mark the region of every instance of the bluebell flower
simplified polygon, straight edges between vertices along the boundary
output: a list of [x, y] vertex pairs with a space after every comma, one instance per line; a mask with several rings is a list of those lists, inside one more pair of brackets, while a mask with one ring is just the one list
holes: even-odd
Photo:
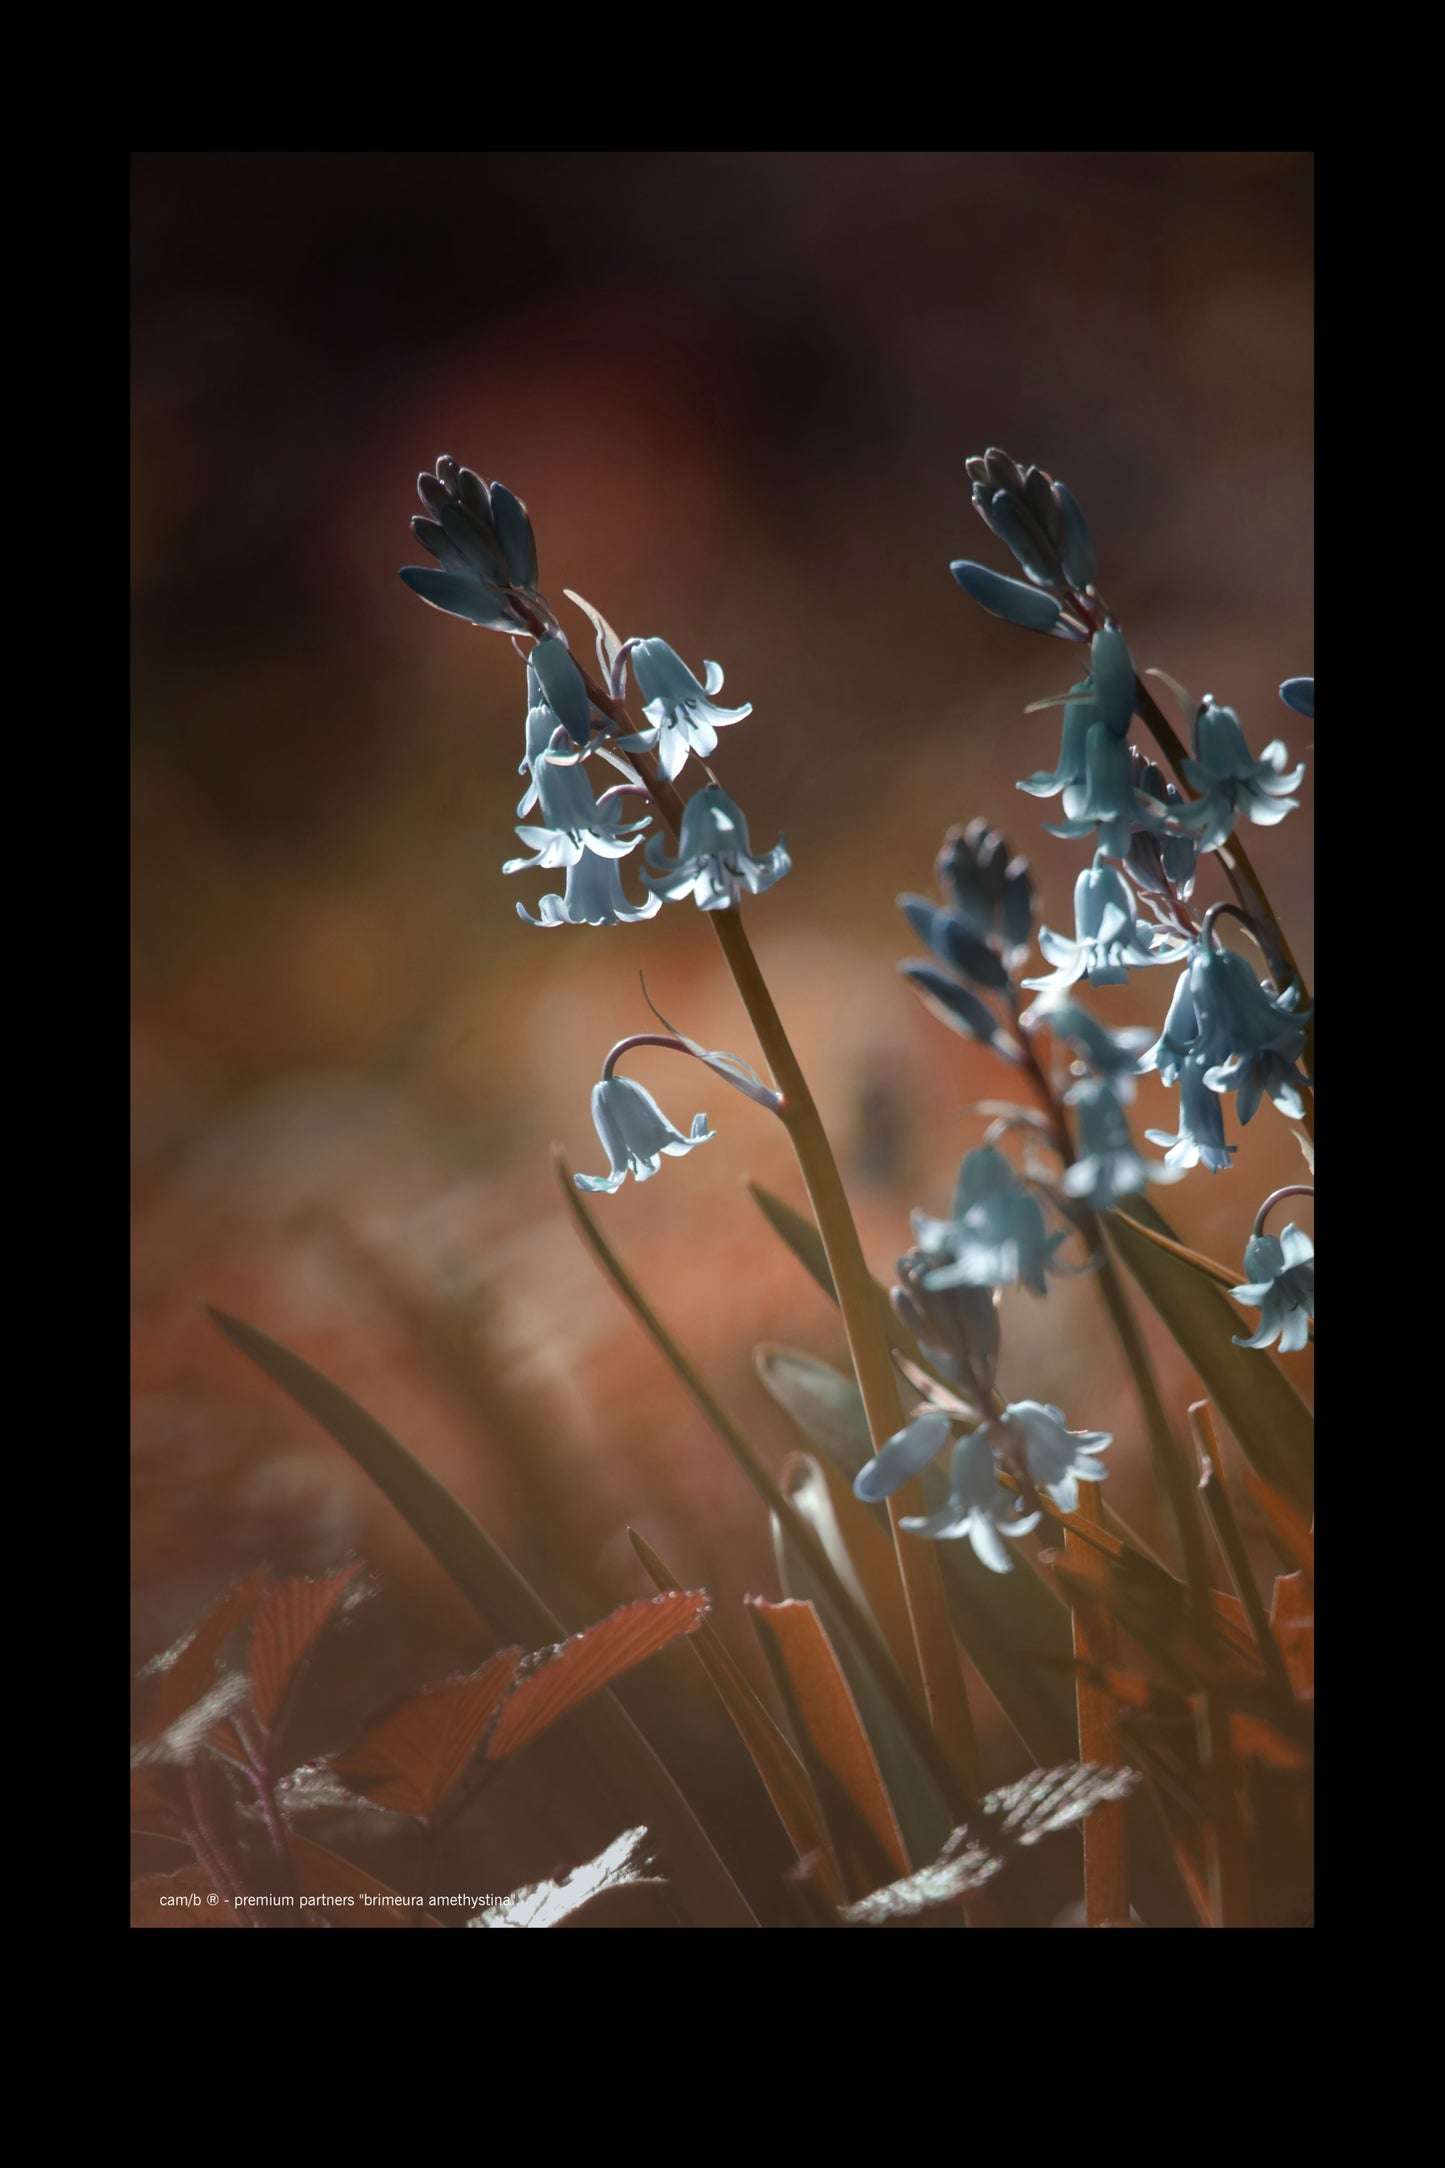
[[1146, 1161], [1134, 1146], [1125, 1115], [1113, 1090], [1103, 1080], [1087, 1079], [1068, 1092], [1066, 1102], [1074, 1108], [1079, 1123], [1078, 1157], [1062, 1174], [1063, 1192], [1099, 1213], [1112, 1207], [1122, 1198], [1143, 1191], [1149, 1181], [1176, 1180], [1181, 1170]]
[[541, 815], [540, 823], [519, 825], [515, 832], [535, 855], [511, 859], [502, 867], [505, 873], [575, 865], [585, 850], [610, 858], [623, 858], [638, 846], [650, 815], [624, 824], [619, 801], [598, 804], [581, 762], [574, 756], [542, 753], [533, 768], [533, 790]]
[[1171, 962], [1178, 952], [1161, 929], [1139, 918], [1135, 894], [1125, 876], [1106, 863], [1101, 850], [1091, 866], [1080, 873], [1075, 886], [1076, 935], [1072, 941], [1043, 927], [1038, 942], [1044, 957], [1057, 968], [1049, 975], [1023, 981], [1025, 988], [1046, 992], [1061, 991], [1085, 976], [1093, 986], [1127, 983], [1128, 970]]
[[[1135, 758], [1126, 740], [1116, 737], [1107, 723], [1097, 718], [1090, 721], [1082, 739], [1083, 776], [1063, 783], [1064, 822], [1045, 825], [1046, 833], [1072, 841], [1093, 834], [1099, 851], [1121, 858], [1127, 854], [1134, 833], [1139, 827], [1158, 829], [1165, 820], [1164, 809], [1143, 796], [1135, 784]], [[1047, 779], [1035, 778], [1028, 787], [1035, 796], [1049, 794], [1033, 786]], [[1071, 757], [1067, 743], [1060, 758]]]
[[923, 1468], [935, 1459], [949, 1440], [952, 1428], [948, 1417], [933, 1410], [920, 1413], [889, 1439], [857, 1474], [853, 1486], [855, 1495], [866, 1504], [882, 1502], [922, 1472]]
[[1296, 1066], [1305, 1044], [1304, 1020], [1296, 1013], [1298, 985], [1279, 996], [1259, 980], [1244, 957], [1232, 950], [1214, 948], [1207, 939], [1195, 948], [1189, 968], [1190, 994], [1198, 1026], [1191, 1052], [1206, 1065], [1206, 1083], [1217, 1093], [1236, 1093], [1236, 1110], [1241, 1124], [1248, 1124], [1265, 1094], [1293, 1120], [1304, 1115], [1300, 1091], [1307, 1081]]
[[1191, 973], [1193, 950], [1177, 981], [1160, 1037], [1139, 1059], [1140, 1072], [1156, 1070], [1166, 1085], [1177, 1084], [1182, 1063], [1195, 1051], [1200, 1029], [1192, 992]]
[[681, 819], [677, 858], [669, 859], [662, 837], [654, 837], [647, 846], [643, 881], [655, 896], [676, 901], [692, 894], [701, 909], [712, 911], [736, 907], [743, 889], [754, 895], [764, 892], [790, 871], [791, 861], [782, 837], [774, 849], [760, 858], [752, 856], [745, 817], [735, 803], [716, 785], [707, 785], [689, 797]]
[[1041, 1515], [1024, 1511], [1019, 1500], [1000, 1486], [991, 1436], [1000, 1426], [986, 1425], [959, 1439], [952, 1460], [948, 1503], [923, 1517], [904, 1517], [900, 1524], [905, 1531], [934, 1540], [968, 1539], [981, 1563], [997, 1574], [1013, 1570], [1001, 1537], [1020, 1538], [1035, 1528]]
[[1015, 1469], [1035, 1489], [1050, 1496], [1062, 1512], [1073, 1513], [1078, 1509], [1078, 1481], [1102, 1481], [1107, 1472], [1096, 1459], [1112, 1442], [1111, 1434], [1069, 1430], [1058, 1407], [1029, 1400], [1010, 1404], [1001, 1417], [984, 1427], [1000, 1466]]
[[928, 1287], [926, 1277], [932, 1261], [926, 1252], [914, 1249], [896, 1261], [900, 1284], [891, 1290], [895, 1311], [914, 1336], [936, 1372], [970, 1397], [992, 1386], [1000, 1351], [999, 1297], [996, 1289], [957, 1285], [938, 1290]]
[[401, 579], [431, 605], [483, 627], [516, 632], [533, 629], [514, 603], [511, 590], [518, 590], [534, 604], [538, 562], [526, 507], [499, 483], [488, 486], [480, 477], [446, 456], [437, 461], [436, 473], [419, 476], [418, 491], [430, 517], [414, 516], [411, 527], [419, 543], [440, 560], [440, 567], [405, 567]]
[[1047, 1292], [1046, 1274], [1056, 1250], [1066, 1239], [1064, 1232], [1049, 1233], [1038, 1199], [1020, 1183], [1008, 1158], [993, 1146], [983, 1146], [967, 1154], [959, 1171], [950, 1220], [939, 1220], [919, 1211], [911, 1216], [916, 1243], [930, 1261], [922, 1282], [927, 1289], [938, 1290], [957, 1286], [1000, 1287], [1022, 1283], [1040, 1296]]
[[1141, 1053], [1150, 1045], [1151, 1035], [1147, 1026], [1131, 1026], [1110, 1030], [1065, 993], [1043, 993], [1019, 1019], [1026, 1029], [1046, 1024], [1055, 1037], [1075, 1050], [1083, 1066], [1107, 1083], [1112, 1094], [1124, 1104], [1133, 1100]]
[[1147, 1140], [1166, 1148], [1165, 1166], [1183, 1170], [1202, 1164], [1211, 1171], [1227, 1171], [1237, 1147], [1225, 1143], [1221, 1097], [1206, 1084], [1207, 1063], [1189, 1055], [1178, 1061], [1176, 1072], [1180, 1091], [1179, 1129], [1175, 1134], [1153, 1129], [1145, 1131]]
[[518, 902], [518, 915], [534, 925], [549, 927], [565, 924], [606, 925], [643, 920], [656, 915], [662, 904], [655, 894], [635, 908], [628, 903], [621, 884], [617, 859], [586, 848], [567, 869], [564, 895], [549, 894], [540, 898], [540, 917], [535, 918]]
[[1313, 1243], [1295, 1224], [1288, 1225], [1279, 1239], [1267, 1234], [1254, 1234], [1246, 1245], [1244, 1263], [1249, 1282], [1230, 1290], [1235, 1299], [1262, 1312], [1259, 1327], [1251, 1337], [1234, 1339], [1236, 1346], [1261, 1349], [1278, 1339], [1281, 1352], [1295, 1352], [1307, 1345], [1309, 1321], [1314, 1317], [1315, 1272]]
[[1314, 691], [1314, 678], [1299, 677], [1283, 681], [1279, 688], [1279, 695], [1283, 702], [1305, 718], [1313, 720], [1315, 716]]
[[639, 1183], [648, 1180], [660, 1170], [660, 1156], [683, 1156], [695, 1146], [712, 1138], [705, 1114], [696, 1114], [689, 1134], [683, 1135], [666, 1117], [650, 1094], [632, 1079], [615, 1074], [603, 1079], [593, 1089], [591, 1102], [593, 1121], [610, 1163], [611, 1171], [605, 1178], [578, 1174], [574, 1178], [578, 1187], [589, 1192], [615, 1193], [630, 1171]]
[[1271, 741], [1258, 761], [1251, 755], [1236, 713], [1206, 697], [1193, 723], [1193, 756], [1181, 762], [1186, 780], [1202, 795], [1185, 810], [1184, 819], [1197, 836], [1199, 850], [1214, 850], [1226, 841], [1241, 814], [1257, 825], [1275, 825], [1299, 803], [1288, 794], [1297, 787], [1304, 773], [1303, 763], [1286, 775], [1287, 752], [1283, 740]]
[[[1086, 773], [1086, 750], [1089, 732], [1099, 719], [1092, 697], [1090, 679], [1085, 678], [1074, 685], [1065, 703], [1060, 753], [1055, 771], [1040, 771], [1015, 786], [1034, 797], [1047, 798], [1068, 790], [1074, 794], [1075, 802], [1082, 805]], [[1071, 810], [1066, 799], [1065, 811]]]
[[[1195, 885], [1197, 845], [1188, 833], [1166, 833], [1163, 827], [1135, 826], [1125, 856], [1125, 868], [1141, 891], [1187, 900]], [[1133, 782], [1136, 793], [1165, 816], [1172, 828], [1181, 825], [1187, 803], [1178, 790], [1163, 774], [1158, 765], [1131, 748]]]
[[631, 665], [650, 728], [615, 741], [624, 750], [655, 750], [662, 774], [671, 781], [683, 768], [690, 751], [705, 759], [718, 747], [717, 728], [735, 723], [752, 713], [750, 702], [732, 710], [717, 705], [713, 697], [723, 685], [724, 674], [717, 662], [705, 662], [705, 682], [701, 684], [666, 642], [659, 638], [646, 638], [630, 650]]

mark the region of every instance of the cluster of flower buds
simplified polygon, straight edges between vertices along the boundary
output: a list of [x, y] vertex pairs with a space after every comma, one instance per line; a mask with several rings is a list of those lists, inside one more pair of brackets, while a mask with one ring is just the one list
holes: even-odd
[[537, 595], [538, 561], [531, 523], [525, 505], [499, 482], [489, 483], [445, 454], [437, 461], [435, 472], [421, 474], [417, 491], [428, 513], [412, 517], [414, 537], [438, 560], [440, 568], [404, 567], [400, 576], [412, 590], [435, 607], [486, 628], [514, 632], [536, 630], [538, 616], [549, 616]]
[[1020, 469], [1005, 452], [993, 447], [981, 457], [967, 460], [975, 508], [1024, 569], [1028, 585], [968, 560], [956, 560], [950, 568], [955, 579], [986, 609], [1025, 628], [1075, 639], [1087, 637], [1087, 626], [1066, 611], [1066, 604], [1093, 593], [1096, 565], [1094, 543], [1083, 514], [1070, 491], [1035, 467]]
[[897, 899], [912, 928], [945, 969], [910, 958], [898, 968], [951, 1027], [1011, 1059], [1017, 1051], [1011, 1037], [982, 997], [1009, 993], [1012, 976], [1028, 954], [1033, 922], [1033, 893], [1026, 860], [1013, 855], [1002, 836], [978, 818], [963, 829], [949, 830], [935, 867], [946, 905], [942, 908], [915, 894]]

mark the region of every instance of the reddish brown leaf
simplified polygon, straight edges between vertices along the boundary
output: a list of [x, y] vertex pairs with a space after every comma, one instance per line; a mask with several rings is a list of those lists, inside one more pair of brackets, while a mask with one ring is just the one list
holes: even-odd
[[293, 1680], [315, 1641], [333, 1613], [343, 1593], [361, 1568], [358, 1561], [335, 1574], [315, 1580], [296, 1579], [274, 1583], [263, 1597], [252, 1628], [248, 1658], [252, 1707], [258, 1723], [268, 1735], [274, 1728]]
[[[844, 1894], [824, 1822], [809, 1777], [797, 1755], [712, 1627], [703, 1621], [691, 1641], [692, 1650], [713, 1683], [749, 1751], [799, 1858], [813, 1860], [816, 1877], [832, 1905], [842, 1904]], [[629, 1537], [642, 1563], [659, 1588], [680, 1592], [680, 1585], [644, 1539], [630, 1528]]]
[[793, 1599], [774, 1604], [758, 1598], [747, 1598], [747, 1607], [768, 1651], [785, 1673], [798, 1723], [803, 1727], [813, 1755], [844, 1793], [900, 1875], [908, 1873], [909, 1864], [902, 1837], [870, 1743], [852, 1695], [813, 1604]]
[[265, 1585], [267, 1572], [262, 1567], [236, 1583], [216, 1603], [193, 1632], [158, 1661], [155, 1668], [162, 1674], [143, 1723], [142, 1740], [151, 1741], [161, 1736], [216, 1684], [216, 1661], [225, 1644], [253, 1610]]
[[661, 1595], [632, 1602], [558, 1646], [513, 1688], [503, 1705], [486, 1750], [489, 1760], [510, 1755], [591, 1695], [681, 1635], [692, 1632], [708, 1610], [709, 1598], [705, 1591]]
[[303, 1898], [312, 1900], [302, 1911], [325, 1911], [333, 1926], [356, 1928], [440, 1928], [443, 1923], [412, 1898], [402, 1901], [396, 1891], [347, 1859], [293, 1832], [291, 1842]]
[[242, 1923], [228, 1901], [218, 1892], [209, 1874], [199, 1865], [191, 1865], [170, 1874], [151, 1874], [130, 1885], [131, 1923], [132, 1928], [238, 1928]]
[[429, 1819], [465, 1768], [492, 1715], [512, 1683], [523, 1653], [520, 1649], [502, 1649], [472, 1676], [450, 1680], [422, 1691], [382, 1717], [353, 1748], [332, 1760], [331, 1767], [349, 1788], [376, 1805], [392, 1811]]

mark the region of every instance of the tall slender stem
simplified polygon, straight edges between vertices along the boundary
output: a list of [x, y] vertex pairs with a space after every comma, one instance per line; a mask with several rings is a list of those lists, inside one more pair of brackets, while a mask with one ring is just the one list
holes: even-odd
[[[707, 913], [783, 1102], [779, 1110], [804, 1178], [832, 1275], [875, 1452], [903, 1425], [904, 1417], [898, 1382], [872, 1282], [833, 1152], [803, 1073], [750, 944], [738, 909]], [[905, 1538], [898, 1523], [906, 1515], [922, 1515], [927, 1508], [917, 1479], [888, 1500], [896, 1553], [913, 1635], [918, 1679], [932, 1724], [965, 1789], [976, 1798], [983, 1788], [977, 1741], [948, 1610], [939, 1560], [930, 1543]], [[684, 802], [649, 754], [641, 753], [635, 763], [665, 823], [676, 837]], [[584, 671], [589, 700], [604, 714], [630, 731], [633, 726], [624, 706]]]

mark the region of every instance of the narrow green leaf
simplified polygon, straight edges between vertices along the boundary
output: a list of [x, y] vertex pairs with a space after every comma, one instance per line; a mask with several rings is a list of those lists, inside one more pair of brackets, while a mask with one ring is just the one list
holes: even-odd
[[854, 1380], [806, 1353], [779, 1344], [765, 1343], [755, 1349], [755, 1362], [762, 1384], [812, 1444], [824, 1450], [850, 1482], [874, 1455], [862, 1397]]
[[1312, 1511], [1314, 1454], [1312, 1414], [1280, 1366], [1265, 1352], [1233, 1346], [1233, 1338], [1241, 1332], [1240, 1314], [1224, 1294], [1193, 1267], [1150, 1239], [1150, 1233], [1178, 1242], [1173, 1230], [1145, 1199], [1130, 1198], [1106, 1215], [1109, 1238], [1188, 1358], [1217, 1411], [1259, 1473], [1306, 1516]]
[[[566, 1639], [568, 1633], [501, 1551], [444, 1486], [355, 1401], [318, 1370], [255, 1327], [212, 1308], [208, 1313], [225, 1336], [337, 1442], [374, 1480], [499, 1639], [534, 1649]], [[610, 1690], [578, 1708], [566, 1720], [628, 1812], [647, 1824], [665, 1854], [678, 1901], [695, 1926], [755, 1927], [758, 1923], [672, 1777]]]

